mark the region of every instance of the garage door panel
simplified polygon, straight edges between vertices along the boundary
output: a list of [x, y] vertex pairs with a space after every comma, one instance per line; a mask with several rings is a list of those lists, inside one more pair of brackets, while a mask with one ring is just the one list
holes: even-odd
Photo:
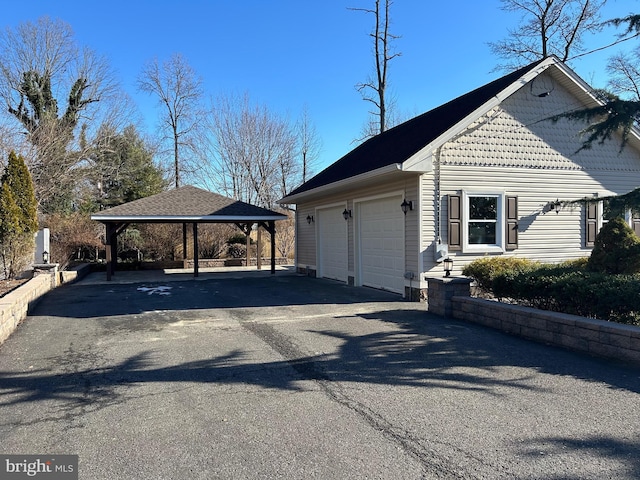
[[361, 283], [365, 285], [402, 293], [404, 288], [404, 218], [402, 218], [399, 206], [402, 200], [399, 196], [359, 203], [359, 248]]

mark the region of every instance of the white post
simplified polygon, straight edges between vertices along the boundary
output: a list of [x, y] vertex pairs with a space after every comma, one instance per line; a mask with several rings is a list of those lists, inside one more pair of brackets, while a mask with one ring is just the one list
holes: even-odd
[[[38, 231], [36, 235], [36, 246], [34, 258], [34, 263], [37, 264], [51, 263], [50, 236], [50, 232], [48, 228], [45, 228]], [[43, 256], [44, 252], [48, 252], [48, 259], [45, 263]]]

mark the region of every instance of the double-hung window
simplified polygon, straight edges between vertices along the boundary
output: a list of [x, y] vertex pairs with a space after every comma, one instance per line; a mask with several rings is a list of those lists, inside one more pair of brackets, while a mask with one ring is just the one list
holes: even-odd
[[500, 193], [481, 193], [463, 192], [463, 250], [488, 252], [495, 251], [504, 251], [504, 195]]
[[518, 249], [518, 196], [508, 196], [501, 192], [464, 191], [460, 193], [447, 195], [448, 207], [447, 211], [448, 215], [447, 241], [449, 250], [476, 253], [497, 253]]

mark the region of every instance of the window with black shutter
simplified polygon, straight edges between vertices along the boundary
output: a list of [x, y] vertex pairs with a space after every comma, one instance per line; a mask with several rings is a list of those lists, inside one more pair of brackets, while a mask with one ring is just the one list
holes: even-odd
[[598, 231], [598, 202], [588, 202], [585, 206], [585, 247], [592, 247], [595, 245], [595, 241]]
[[462, 249], [462, 199], [461, 195], [448, 195], [448, 245], [449, 251], [458, 251]]
[[506, 196], [506, 241], [505, 246], [507, 250], [515, 250], [518, 246], [518, 198], [515, 196]]

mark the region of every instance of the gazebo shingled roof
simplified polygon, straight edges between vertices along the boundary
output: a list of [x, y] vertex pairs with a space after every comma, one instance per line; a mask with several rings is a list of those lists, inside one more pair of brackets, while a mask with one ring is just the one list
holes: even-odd
[[251, 220], [257, 221], [286, 219], [285, 215], [260, 207], [225, 197], [221, 195], [188, 185], [113, 207], [92, 215], [92, 219], [99, 221], [111, 221], [117, 218], [125, 218], [129, 221], [135, 222], [147, 221], [151, 222], [163, 219], [176, 221], [182, 219], [190, 221], [198, 219], [205, 221], [232, 222]]

